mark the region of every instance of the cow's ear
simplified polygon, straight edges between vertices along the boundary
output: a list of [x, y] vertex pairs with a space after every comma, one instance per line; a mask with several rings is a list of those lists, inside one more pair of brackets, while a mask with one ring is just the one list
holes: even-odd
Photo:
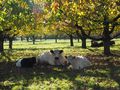
[[54, 54], [54, 51], [52, 50], [49, 51], [53, 54]]
[[67, 56], [64, 57], [67, 59]]
[[59, 54], [63, 53], [63, 50], [58, 51], [61, 53]]

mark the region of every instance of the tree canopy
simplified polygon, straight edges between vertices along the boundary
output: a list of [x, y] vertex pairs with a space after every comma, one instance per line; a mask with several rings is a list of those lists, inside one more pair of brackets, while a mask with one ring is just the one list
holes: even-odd
[[[53, 32], [57, 34], [62, 33], [71, 34], [75, 34], [75, 33], [80, 37], [82, 41], [85, 41], [87, 38], [95, 40], [102, 40], [104, 43], [104, 50], [107, 46], [109, 48], [103, 52], [107, 54], [111, 53], [110, 52], [110, 47], [109, 43], [111, 39], [112, 39], [120, 35], [120, 8], [120, 1], [118, 0], [4, 0], [0, 0], [0, 32], [4, 37], [3, 33], [12, 36], [17, 35], [30, 36], [28, 35], [36, 36], [34, 35], [39, 36]], [[107, 52], [105, 51], [109, 51], [109, 52]], [[83, 46], [85, 45], [84, 43]]]

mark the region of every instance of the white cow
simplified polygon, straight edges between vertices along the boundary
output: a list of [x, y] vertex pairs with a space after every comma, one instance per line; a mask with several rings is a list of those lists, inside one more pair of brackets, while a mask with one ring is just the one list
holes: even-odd
[[91, 62], [85, 57], [81, 56], [75, 56], [69, 55], [71, 56], [66, 56], [66, 57], [68, 61], [72, 66], [72, 69], [76, 69], [76, 70], [85, 68], [86, 67], [91, 66]]
[[47, 63], [51, 65], [66, 65], [67, 64], [67, 60], [63, 55], [63, 50], [49, 50], [51, 51], [47, 51], [38, 56], [37, 58], [39, 58], [39, 61], [41, 64], [44, 63], [42, 64]]

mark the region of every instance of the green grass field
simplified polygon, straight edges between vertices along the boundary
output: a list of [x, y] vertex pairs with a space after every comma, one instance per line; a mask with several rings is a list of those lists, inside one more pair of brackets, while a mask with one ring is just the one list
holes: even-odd
[[[78, 43], [76, 39], [74, 42], [75, 47], [70, 47], [69, 42], [69, 40], [58, 40], [58, 44], [57, 42], [56, 44], [54, 40], [47, 40], [37, 41], [35, 45], [32, 44], [32, 42], [28, 42], [24, 41], [23, 42], [19, 41], [14, 41], [13, 50], [8, 50], [8, 42], [5, 42], [4, 47], [5, 45], [5, 51], [4, 55], [0, 55], [0, 90], [120, 90], [120, 39], [115, 39], [115, 45], [111, 47], [111, 51], [115, 54], [114, 56], [110, 56], [108, 57], [103, 55], [103, 47], [98, 48], [94, 48], [90, 47], [90, 42], [88, 39], [87, 44], [87, 49], [82, 49], [81, 46], [81, 42]], [[51, 67], [53, 68], [48, 67], [44, 67], [36, 66], [33, 68], [21, 69], [19, 73], [18, 69], [15, 67], [15, 63], [17, 59], [25, 57], [37, 56], [38, 55], [45, 51], [49, 50], [52, 49], [63, 49], [65, 55], [82, 55], [87, 57], [92, 62], [93, 66], [93, 67], [85, 69], [85, 70], [74, 71], [66, 68], [64, 69], [60, 67]]]

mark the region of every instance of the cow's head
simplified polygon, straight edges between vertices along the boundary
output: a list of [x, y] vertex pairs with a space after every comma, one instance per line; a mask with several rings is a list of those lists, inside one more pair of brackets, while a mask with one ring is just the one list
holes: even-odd
[[68, 55], [70, 56], [65, 56], [65, 57], [68, 61], [69, 64], [71, 64], [75, 61], [76, 57], [77, 56]]
[[59, 59], [63, 52], [63, 50], [50, 50], [50, 51], [54, 57], [55, 60], [59, 60]]
[[50, 50], [51, 54], [52, 54], [55, 61], [56, 66], [57, 65], [62, 65], [60, 64], [64, 65], [67, 64], [67, 60], [64, 58], [63, 54], [63, 50]]

